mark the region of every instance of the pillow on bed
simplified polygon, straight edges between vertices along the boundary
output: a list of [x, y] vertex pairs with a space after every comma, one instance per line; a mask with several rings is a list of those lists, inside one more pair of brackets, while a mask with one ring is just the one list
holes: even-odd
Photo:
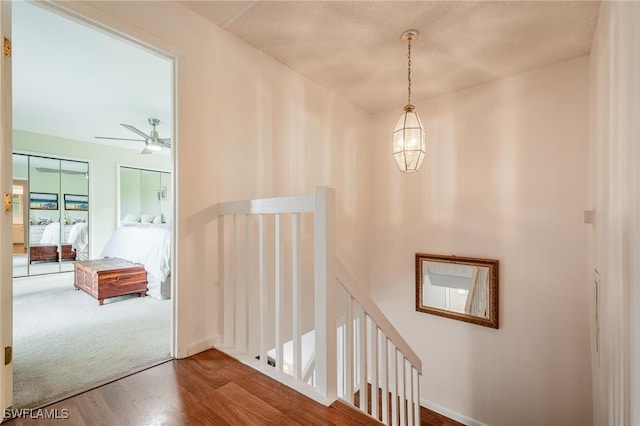
[[152, 222], [152, 223], [157, 224], [161, 224], [162, 222], [162, 214], [158, 214], [160, 215], [156, 215]]
[[132, 223], [139, 222], [140, 220], [140, 216], [134, 213], [128, 213], [122, 220], [123, 223]]
[[140, 218], [140, 222], [143, 223], [151, 223], [154, 219], [155, 215], [147, 214], [142, 214]]

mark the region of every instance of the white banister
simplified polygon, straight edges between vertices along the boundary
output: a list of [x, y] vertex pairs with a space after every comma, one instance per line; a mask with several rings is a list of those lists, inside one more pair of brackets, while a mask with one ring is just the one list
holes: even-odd
[[352, 297], [361, 304], [363, 308], [370, 316], [374, 318], [378, 326], [405, 356], [409, 361], [418, 371], [421, 375], [422, 369], [422, 364], [419, 358], [380, 309], [362, 289], [345, 266], [338, 260], [336, 260], [336, 275], [339, 282]]
[[334, 285], [336, 260], [335, 255], [335, 192], [325, 187], [319, 187], [314, 194], [314, 296], [315, 306], [314, 314], [315, 322], [315, 361], [316, 371], [322, 372], [316, 376], [316, 388], [321, 394], [330, 399], [337, 399], [337, 378], [335, 308], [335, 296], [336, 290]]
[[[220, 318], [218, 348], [323, 404], [329, 405], [339, 396], [352, 406], [358, 393], [360, 411], [386, 424], [420, 424], [419, 381], [422, 369], [421, 361], [393, 325], [336, 256], [335, 191], [321, 186], [311, 195], [228, 202], [218, 204], [206, 210], [218, 219], [218, 270]], [[307, 232], [311, 224], [314, 232]]]
[[[218, 204], [218, 211], [219, 216], [242, 214], [248, 214], [252, 215], [261, 214], [285, 214], [309, 212], [314, 212], [315, 202], [315, 196], [309, 195], [300, 196], [269, 198], [252, 200], [225, 202]], [[329, 188], [322, 187], [315, 191], [321, 190], [325, 191]]]

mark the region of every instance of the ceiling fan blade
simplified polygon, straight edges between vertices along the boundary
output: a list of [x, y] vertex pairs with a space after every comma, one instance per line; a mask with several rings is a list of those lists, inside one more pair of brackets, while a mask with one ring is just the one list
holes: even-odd
[[141, 142], [145, 142], [145, 140], [139, 139], [118, 138], [112, 137], [107, 137], [95, 136], [94, 138], [100, 139], [117, 140], [136, 141]]
[[130, 125], [121, 123], [122, 126], [135, 133], [141, 136], [146, 140], [149, 138], [148, 135], [147, 135], [138, 129]]
[[45, 167], [36, 167], [35, 169], [40, 172], [47, 173], [61, 173], [75, 175], [85, 175], [86, 173], [87, 172], [81, 171], [71, 170], [61, 169], [57, 169]]
[[158, 143], [159, 143], [165, 147], [170, 148], [171, 146], [171, 138], [164, 138], [162, 139], [158, 139]]

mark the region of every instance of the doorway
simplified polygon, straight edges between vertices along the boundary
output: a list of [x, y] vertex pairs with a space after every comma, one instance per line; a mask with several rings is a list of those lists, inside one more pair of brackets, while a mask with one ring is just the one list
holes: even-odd
[[[74, 260], [101, 258], [104, 248], [112, 242], [121, 220], [118, 210], [118, 165], [122, 162], [142, 168], [167, 170], [170, 178], [164, 181], [165, 193], [173, 193], [175, 178], [172, 173], [174, 162], [173, 147], [165, 143], [159, 152], [147, 153], [146, 126], [153, 118], [163, 141], [172, 139], [173, 117], [173, 64], [171, 60], [37, 5], [25, 2], [12, 4], [13, 30], [14, 65], [14, 119], [13, 140], [14, 156], [27, 161], [26, 177], [15, 173], [14, 210], [14, 249], [27, 261], [24, 270], [17, 267], [14, 282], [14, 408], [33, 408], [115, 379], [171, 358], [174, 331], [172, 317], [174, 298], [166, 294], [156, 297], [120, 296], [108, 299], [102, 307], [90, 294], [74, 288]], [[84, 223], [86, 228], [85, 252], [68, 240], [75, 225]], [[173, 222], [161, 221], [158, 225], [173, 230]], [[53, 242], [42, 240], [52, 228]], [[135, 135], [131, 128], [144, 130]]]

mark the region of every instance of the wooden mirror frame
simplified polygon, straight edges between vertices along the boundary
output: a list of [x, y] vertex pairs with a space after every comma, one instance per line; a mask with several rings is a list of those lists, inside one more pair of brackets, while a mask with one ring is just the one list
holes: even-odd
[[[489, 259], [416, 253], [415, 258], [416, 290], [415, 303], [416, 301], [416, 311], [471, 323], [478, 325], [499, 329], [498, 313], [499, 263], [497, 259]], [[423, 261], [428, 261], [484, 267], [488, 267], [489, 294], [488, 299], [488, 318], [462, 313], [452, 311], [435, 307], [427, 306], [422, 303], [423, 299], [422, 289], [423, 265]]]

